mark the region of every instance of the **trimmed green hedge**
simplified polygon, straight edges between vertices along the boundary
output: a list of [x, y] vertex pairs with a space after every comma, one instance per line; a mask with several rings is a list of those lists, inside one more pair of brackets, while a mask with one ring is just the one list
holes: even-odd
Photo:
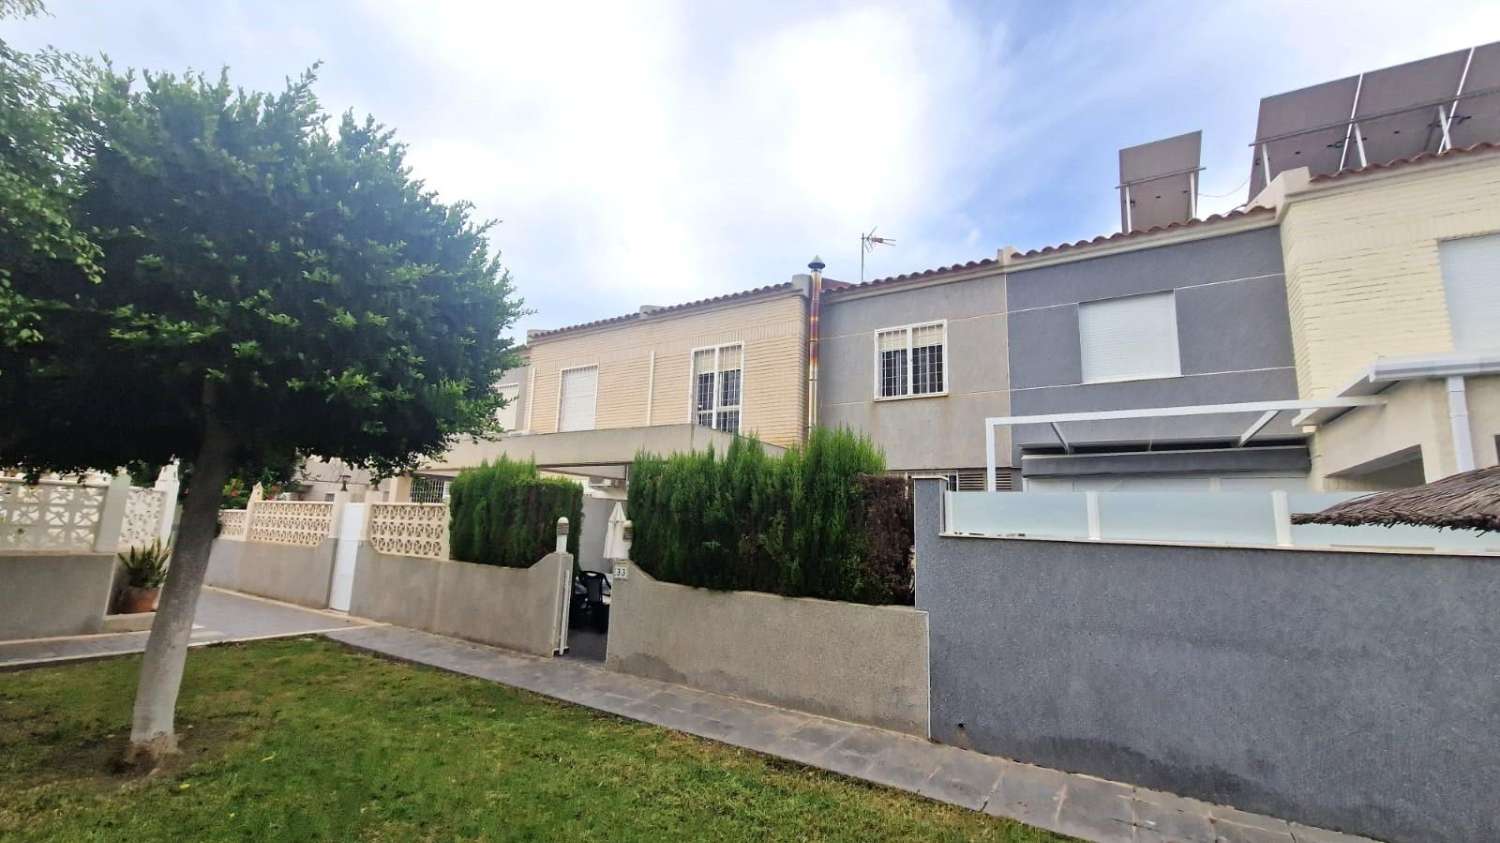
[[[792, 449], [780, 458], [769, 457], [756, 439], [736, 439], [721, 457], [712, 451], [668, 456], [638, 455], [630, 473], [628, 510], [634, 529], [631, 559], [658, 580], [722, 590], [746, 590], [876, 604], [911, 602], [910, 571], [907, 559], [911, 530], [869, 530], [867, 512], [878, 499], [889, 510], [889, 484], [871, 483], [866, 477], [884, 472], [884, 457], [868, 438], [842, 430], [814, 429], [805, 447]], [[901, 562], [892, 571], [881, 570], [897, 557]]]
[[568, 517], [570, 526], [568, 549], [576, 559], [583, 518], [582, 507], [583, 487], [578, 483], [562, 479], [541, 477], [533, 462], [519, 463], [503, 458], [498, 462], [462, 471], [450, 486], [450, 557], [457, 560], [519, 568], [529, 567], [556, 548], [556, 518]]

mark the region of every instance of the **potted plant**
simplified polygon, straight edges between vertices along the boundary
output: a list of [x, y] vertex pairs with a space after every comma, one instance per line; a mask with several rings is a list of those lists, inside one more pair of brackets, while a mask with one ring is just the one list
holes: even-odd
[[160, 590], [167, 573], [167, 564], [172, 548], [161, 544], [160, 540], [154, 540], [149, 546], [131, 548], [125, 553], [117, 554], [127, 576], [127, 583], [122, 595], [122, 608], [125, 615], [155, 611]]

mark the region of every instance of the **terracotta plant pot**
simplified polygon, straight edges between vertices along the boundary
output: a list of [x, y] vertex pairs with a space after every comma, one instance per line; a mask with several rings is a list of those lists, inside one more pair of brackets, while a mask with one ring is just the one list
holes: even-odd
[[143, 588], [127, 586], [124, 590], [121, 600], [122, 614], [132, 614], [156, 611], [160, 588]]

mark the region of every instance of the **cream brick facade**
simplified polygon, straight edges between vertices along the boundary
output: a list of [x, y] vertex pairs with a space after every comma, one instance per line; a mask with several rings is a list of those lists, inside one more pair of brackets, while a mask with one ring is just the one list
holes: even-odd
[[691, 423], [691, 358], [693, 349], [731, 343], [744, 343], [741, 431], [776, 445], [789, 446], [801, 441], [806, 413], [806, 299], [799, 289], [793, 288], [729, 302], [640, 318], [626, 322], [535, 338], [529, 344], [534, 386], [527, 411], [530, 433], [539, 434], [557, 432], [561, 370], [584, 366], [598, 366], [595, 429]]
[[[1450, 353], [1454, 348], [1438, 248], [1443, 240], [1500, 232], [1500, 155], [1480, 152], [1290, 188], [1282, 202], [1281, 235], [1299, 393], [1308, 399], [1336, 396], [1378, 359]], [[1384, 391], [1385, 406], [1351, 411], [1317, 431], [1311, 443], [1314, 485], [1327, 489], [1374, 488], [1411, 481], [1391, 477], [1384, 468], [1397, 456], [1420, 454], [1425, 480], [1436, 480], [1458, 470], [1446, 390], [1442, 379], [1406, 382]], [[1483, 467], [1496, 463], [1495, 436], [1500, 433], [1500, 378], [1470, 377], [1467, 399], [1476, 465]]]
[[1300, 395], [1311, 398], [1329, 397], [1345, 386], [1376, 358], [1438, 353], [1453, 351], [1438, 251], [1440, 240], [1500, 231], [1500, 154], [1479, 158], [1466, 157], [1334, 180], [1288, 196], [1282, 222], [1282, 245]]

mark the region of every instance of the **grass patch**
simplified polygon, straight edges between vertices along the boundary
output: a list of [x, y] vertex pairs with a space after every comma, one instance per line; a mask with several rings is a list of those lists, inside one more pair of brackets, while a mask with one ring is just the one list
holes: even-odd
[[604, 715], [494, 684], [354, 653], [321, 639], [296, 639], [193, 650], [178, 710], [182, 756], [152, 775], [119, 768], [140, 659], [136, 657], [0, 674], [0, 840], [54, 841], [151, 840], [782, 840], [1063, 840], [1045, 832], [648, 725]]

